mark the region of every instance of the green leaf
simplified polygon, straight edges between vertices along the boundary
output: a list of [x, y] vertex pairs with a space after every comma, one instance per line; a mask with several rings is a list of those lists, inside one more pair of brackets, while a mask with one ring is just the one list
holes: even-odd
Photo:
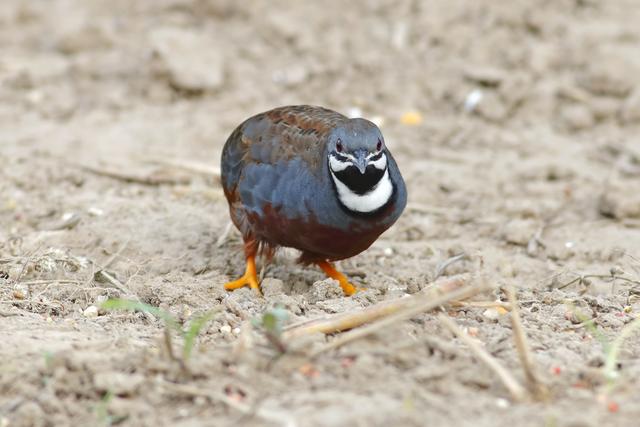
[[175, 318], [169, 313], [157, 307], [146, 304], [138, 301], [123, 299], [110, 299], [101, 304], [101, 308], [105, 310], [118, 310], [137, 311], [146, 312], [160, 318], [165, 322], [167, 326], [182, 334], [182, 330]]
[[188, 360], [192, 352], [194, 346], [195, 340], [200, 333], [201, 330], [205, 325], [208, 322], [220, 311], [220, 307], [215, 309], [207, 312], [202, 315], [195, 318], [191, 320], [189, 327], [184, 334], [183, 357], [186, 360]]

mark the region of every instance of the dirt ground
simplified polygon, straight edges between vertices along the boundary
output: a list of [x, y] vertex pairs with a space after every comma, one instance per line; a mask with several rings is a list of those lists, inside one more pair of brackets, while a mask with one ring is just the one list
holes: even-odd
[[[88, 1], [72, 0], [3, 0], [0, 4], [0, 427], [104, 425], [220, 426], [224, 425], [347, 426], [418, 425], [441, 426], [633, 426], [640, 416], [640, 338], [631, 334], [621, 346], [614, 383], [606, 382], [602, 372], [608, 346], [640, 313], [640, 4], [637, 0], [439, 1], [343, 1], [318, 2], [203, 0]], [[244, 271], [239, 235], [227, 232], [229, 217], [222, 191], [209, 169], [217, 167], [225, 138], [242, 119], [275, 106], [302, 103], [316, 104], [377, 120], [409, 186], [409, 205], [400, 220], [365, 253], [339, 264], [364, 290], [348, 299], [316, 269], [297, 266], [291, 253], [283, 250], [265, 271], [264, 299], [244, 289], [227, 294], [221, 285]], [[465, 253], [443, 270], [444, 279], [461, 274], [484, 275], [495, 287], [515, 285], [535, 364], [549, 391], [549, 400], [514, 402], [501, 381], [437, 320], [436, 313], [426, 313], [312, 359], [302, 350], [315, 350], [336, 338], [313, 335], [296, 344], [299, 348], [279, 357], [250, 321], [279, 305], [288, 312], [288, 323], [357, 309], [412, 294], [430, 284], [447, 259]], [[524, 385], [525, 380], [513, 342], [510, 316], [490, 307], [449, 307], [446, 312]], [[135, 298], [172, 313], [183, 325], [219, 306], [214, 318], [203, 327], [186, 370], [167, 355], [161, 319], [141, 313], [97, 309], [109, 297]], [[477, 301], [505, 300], [499, 288]], [[173, 163], [208, 166], [203, 172]], [[173, 335], [176, 353], [183, 339]]]

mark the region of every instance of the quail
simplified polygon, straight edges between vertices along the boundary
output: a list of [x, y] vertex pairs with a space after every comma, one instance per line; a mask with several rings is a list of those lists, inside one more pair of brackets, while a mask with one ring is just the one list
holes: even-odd
[[222, 186], [229, 205], [231, 219], [243, 236], [246, 270], [242, 277], [225, 285], [227, 291], [248, 286], [260, 292], [255, 260], [259, 253], [270, 259], [277, 247], [292, 247], [302, 252], [298, 260], [303, 265], [316, 264], [330, 277], [338, 280], [345, 294], [350, 296], [357, 290], [345, 275], [336, 270], [332, 262], [352, 257], [364, 251], [399, 218], [406, 205], [407, 193], [404, 181], [378, 127], [367, 119], [347, 117], [324, 107], [301, 105], [280, 107], [251, 117], [239, 125], [228, 138], [223, 149], [221, 161]]

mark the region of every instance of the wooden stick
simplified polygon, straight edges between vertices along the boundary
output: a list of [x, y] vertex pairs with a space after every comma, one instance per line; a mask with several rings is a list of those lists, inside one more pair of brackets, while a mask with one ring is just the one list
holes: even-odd
[[499, 301], [451, 301], [450, 304], [453, 307], [465, 307], [488, 308], [502, 308], [508, 311], [510, 311], [512, 307], [511, 303], [507, 303]]
[[169, 166], [204, 175], [212, 177], [220, 181], [221, 176], [221, 172], [220, 168], [207, 164], [190, 161], [182, 160], [159, 159], [155, 159], [150, 162], [162, 165]]
[[[348, 313], [342, 313], [334, 315], [306, 321], [286, 327], [283, 336], [283, 340], [289, 340], [301, 336], [316, 333], [322, 333], [327, 334], [339, 332], [354, 328], [363, 324], [388, 316], [414, 304], [430, 300], [444, 293], [451, 292], [461, 287], [466, 281], [464, 277], [458, 277], [437, 283], [435, 287], [427, 288], [414, 296], [402, 298], [390, 301], [385, 301], [360, 310]], [[457, 299], [454, 295], [451, 299]]]
[[105, 270], [110, 267], [113, 262], [117, 260], [127, 247], [130, 241], [130, 239], [128, 239], [128, 240], [124, 242], [112, 256], [103, 264], [101, 270]]
[[379, 320], [361, 328], [355, 329], [343, 334], [313, 353], [312, 357], [329, 350], [334, 349], [353, 341], [370, 335], [397, 323], [408, 320], [415, 316], [442, 306], [453, 300], [456, 300], [468, 298], [488, 289], [486, 286], [480, 286], [470, 285], [434, 299], [422, 297], [413, 304], [402, 307], [397, 313], [389, 315]]
[[188, 177], [165, 177], [149, 175], [140, 175], [122, 172], [111, 169], [102, 168], [94, 166], [82, 165], [75, 165], [82, 169], [93, 174], [118, 180], [129, 183], [134, 183], [151, 186], [187, 184], [191, 181]]
[[467, 345], [467, 346], [477, 358], [496, 374], [515, 401], [523, 401], [526, 397], [527, 393], [525, 388], [513, 377], [511, 373], [502, 366], [497, 359], [492, 356], [483, 348], [463, 331], [455, 322], [441, 313], [438, 318], [442, 325], [448, 329], [456, 336]]
[[522, 324], [515, 292], [512, 286], [508, 286], [504, 290], [512, 307], [511, 314], [511, 319], [514, 341], [525, 376], [529, 389], [536, 399], [541, 400], [545, 400], [549, 397], [549, 392], [547, 388], [539, 379], [527, 338]]
[[17, 312], [13, 312], [5, 311], [0, 310], [0, 317], [6, 317], [21, 316], [22, 314]]
[[45, 279], [43, 280], [36, 280], [19, 282], [16, 284], [27, 286], [41, 285], [62, 284], [79, 284], [84, 283], [79, 280], [67, 279], [51, 279], [49, 280]]

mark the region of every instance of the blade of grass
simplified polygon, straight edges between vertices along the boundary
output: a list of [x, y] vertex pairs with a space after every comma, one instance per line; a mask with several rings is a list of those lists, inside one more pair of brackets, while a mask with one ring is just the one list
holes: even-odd
[[171, 314], [157, 307], [137, 301], [124, 299], [110, 299], [101, 304], [101, 308], [105, 310], [116, 310], [139, 311], [149, 313], [160, 318], [172, 329], [181, 333], [182, 331], [178, 323]]
[[189, 327], [184, 333], [183, 355], [184, 361], [189, 359], [194, 346], [195, 340], [200, 333], [201, 329], [220, 311], [220, 307], [207, 312], [202, 315], [195, 318], [190, 322]]
[[605, 376], [609, 382], [610, 388], [617, 377], [617, 371], [616, 373], [618, 357], [622, 346], [625, 340], [635, 332], [640, 329], [640, 319], [636, 319], [624, 327], [616, 337], [613, 342], [609, 344], [604, 366]]

